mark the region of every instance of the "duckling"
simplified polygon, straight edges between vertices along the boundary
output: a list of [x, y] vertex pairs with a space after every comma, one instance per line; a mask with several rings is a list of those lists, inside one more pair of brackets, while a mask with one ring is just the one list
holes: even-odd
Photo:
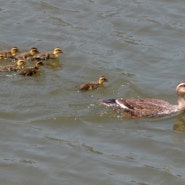
[[17, 64], [12, 65], [0, 66], [0, 72], [9, 71], [17, 71], [21, 69], [22, 69], [25, 64], [25, 61], [23, 60], [19, 60], [15, 63]]
[[20, 53], [15, 56], [15, 59], [19, 59], [28, 60], [32, 59], [32, 57], [38, 53], [39, 53], [38, 49], [34, 47], [32, 48], [27, 52], [24, 52]]
[[46, 52], [40, 53], [34, 56], [33, 59], [41, 60], [45, 60], [54, 59], [58, 58], [61, 53], [63, 53], [62, 49], [59, 47], [55, 47], [53, 50], [53, 52]]
[[99, 77], [99, 78], [98, 82], [93, 82], [87, 83], [80, 85], [79, 90], [79, 91], [83, 91], [94, 90], [98, 88], [103, 85], [103, 83], [108, 81], [108, 79], [103, 76]]
[[34, 75], [35, 74], [39, 71], [39, 67], [44, 65], [43, 62], [39, 61], [36, 62], [34, 67], [29, 67], [24, 69], [19, 72], [19, 75], [30, 76]]
[[18, 47], [14, 47], [16, 46], [12, 47], [8, 52], [8, 50], [0, 51], [0, 59], [3, 59], [14, 58], [14, 57], [19, 51]]

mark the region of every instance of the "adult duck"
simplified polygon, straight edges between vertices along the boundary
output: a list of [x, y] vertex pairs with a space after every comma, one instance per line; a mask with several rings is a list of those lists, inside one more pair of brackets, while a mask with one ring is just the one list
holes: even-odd
[[114, 99], [100, 100], [99, 102], [104, 105], [108, 107], [112, 107], [115, 111], [116, 110], [124, 116], [126, 117], [133, 118], [138, 118], [151, 117], [149, 118], [156, 117], [160, 117], [165, 116], [176, 115], [181, 113], [185, 111], [185, 102], [184, 98], [185, 92], [185, 83], [179, 83], [176, 88], [177, 100], [177, 105], [174, 105], [170, 103], [163, 100], [151, 98], [138, 98], [134, 99], [134, 98], [129, 99], [117, 98], [119, 99]]
[[36, 65], [32, 67], [28, 67], [24, 69], [19, 72], [20, 75], [29, 76], [31, 76], [37, 73], [38, 73], [39, 69], [39, 67], [44, 65], [43, 62], [39, 61], [38, 61], [34, 64]]
[[109, 80], [103, 76], [101, 76], [97, 82], [93, 82], [85, 83], [81, 85], [80, 84], [79, 91], [85, 91], [94, 90], [102, 86], [104, 82], [107, 82]]

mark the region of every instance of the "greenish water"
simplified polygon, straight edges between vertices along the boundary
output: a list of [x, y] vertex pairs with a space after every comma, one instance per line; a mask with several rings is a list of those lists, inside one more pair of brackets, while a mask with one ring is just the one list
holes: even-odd
[[[79, 1], [75, 0], [63, 2], [58, 0], [38, 1], [26, 1], [19, 0], [1, 2], [0, 13], [1, 17], [0, 36], [0, 50], [8, 49], [13, 46], [18, 46], [21, 51], [28, 50], [32, 47], [36, 47], [41, 51], [49, 51], [58, 46], [62, 47], [64, 54], [51, 66], [43, 66], [38, 77], [24, 77], [8, 73], [0, 73], [0, 81], [1, 87], [0, 94], [1, 98], [0, 115], [0, 181], [7, 185], [33, 184], [56, 185], [85, 185], [89, 184], [96, 185], [121, 185], [125, 184], [148, 185], [184, 184], [185, 180], [184, 169], [185, 142], [184, 127], [184, 121], [177, 117], [161, 120], [133, 120], [117, 117], [113, 111], [98, 105], [97, 101], [103, 98], [126, 97], [153, 97], [163, 99], [175, 104], [176, 100], [175, 88], [178, 82], [185, 81], [184, 64], [185, 48], [184, 44], [185, 26], [184, 1], [173, 2], [164, 0], [150, 1], [139, 0], [125, 1], [101, 1], [97, 0], [87, 1]], [[110, 80], [104, 87], [93, 92], [81, 93], [77, 91], [80, 84], [85, 82], [94, 81], [103, 74]], [[177, 132], [174, 129], [182, 132]]]

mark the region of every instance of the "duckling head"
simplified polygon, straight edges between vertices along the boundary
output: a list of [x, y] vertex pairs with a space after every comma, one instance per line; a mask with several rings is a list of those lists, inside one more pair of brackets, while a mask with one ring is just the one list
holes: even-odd
[[60, 47], [56, 47], [55, 49], [54, 47], [53, 54], [57, 55], [64, 52], [62, 50]]
[[37, 61], [35, 65], [38, 69], [39, 67], [44, 65], [44, 63], [40, 61]]
[[31, 51], [29, 51], [32, 56], [36, 55], [35, 54], [39, 53], [38, 49], [34, 47], [29, 50]]
[[108, 79], [103, 76], [101, 76], [98, 81], [99, 84], [103, 84], [103, 83], [108, 81]]
[[26, 64], [25, 61], [20, 59], [20, 61], [19, 59], [16, 63], [19, 68], [21, 68]]
[[10, 51], [12, 55], [16, 55], [17, 51], [18, 53], [19, 51], [18, 47], [12, 47], [10, 50]]

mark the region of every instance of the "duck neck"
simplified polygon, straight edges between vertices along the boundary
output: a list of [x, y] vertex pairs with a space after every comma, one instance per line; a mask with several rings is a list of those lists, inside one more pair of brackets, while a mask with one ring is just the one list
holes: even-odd
[[55, 52], [52, 54], [56, 57], [60, 56], [59, 55], [59, 54]]
[[98, 84], [101, 85], [104, 83], [102, 81], [98, 81]]
[[180, 94], [178, 94], [178, 107], [181, 109], [185, 109], [185, 103], [184, 96]]

